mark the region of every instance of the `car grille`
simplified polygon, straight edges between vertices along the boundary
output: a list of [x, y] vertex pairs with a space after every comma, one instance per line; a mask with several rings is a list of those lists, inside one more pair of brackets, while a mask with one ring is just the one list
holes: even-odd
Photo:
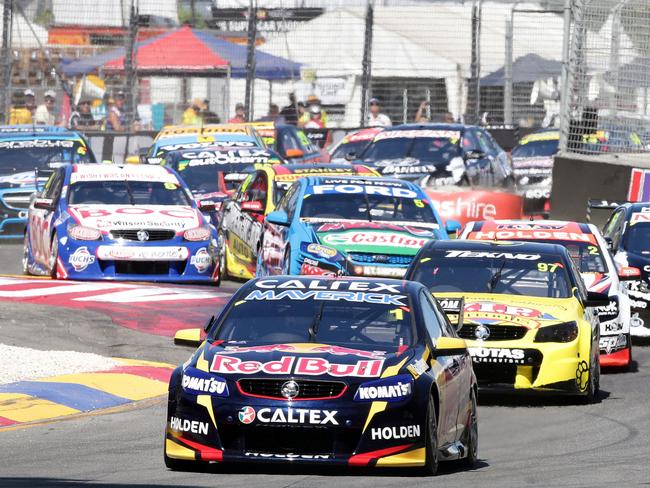
[[234, 424], [220, 424], [218, 427], [220, 439], [225, 450], [230, 450], [270, 454], [336, 455], [351, 455], [355, 450], [361, 436], [361, 429], [354, 429], [312, 426], [268, 426], [264, 425], [246, 426], [241, 426]]
[[179, 276], [183, 274], [186, 265], [186, 261], [179, 261], [175, 262], [165, 261], [104, 261], [100, 260], [100, 265], [104, 270], [112, 264], [114, 265], [114, 271], [116, 275], [146, 275]]
[[348, 254], [352, 261], [360, 263], [386, 264], [408, 266], [411, 262], [414, 256], [396, 255], [388, 255], [353, 252]]
[[[500, 364], [478, 363], [473, 363], [473, 369], [479, 386], [502, 385], [514, 385], [516, 381], [517, 365], [511, 364]], [[531, 382], [536, 381], [539, 371], [539, 366], [533, 366]]]
[[[526, 334], [528, 330], [526, 327], [520, 326], [498, 325], [488, 325], [486, 326], [490, 333], [486, 341], [500, 341], [515, 340], [523, 338]], [[462, 328], [458, 331], [458, 334], [461, 338], [471, 340], [476, 340], [475, 329], [481, 325], [479, 324], [463, 324]]]
[[[292, 400], [326, 399], [339, 397], [344, 393], [347, 388], [345, 383], [333, 381], [323, 381], [301, 380], [295, 379], [294, 381], [298, 384], [299, 394]], [[241, 392], [248, 395], [255, 396], [262, 396], [277, 399], [286, 400], [281, 393], [282, 385], [290, 379], [242, 379], [237, 382]]]
[[26, 191], [24, 192], [18, 192], [8, 193], [2, 196], [3, 205], [8, 208], [13, 209], [21, 210], [25, 210], [29, 208], [31, 195], [32, 195], [33, 191]]
[[135, 230], [127, 229], [115, 229], [110, 231], [110, 237], [114, 239], [120, 239], [136, 241], [140, 241], [137, 234], [142, 230], [146, 231], [148, 234], [148, 238], [144, 241], [157, 241], [170, 240], [174, 238], [176, 234], [175, 230], [163, 229], [139, 229]]

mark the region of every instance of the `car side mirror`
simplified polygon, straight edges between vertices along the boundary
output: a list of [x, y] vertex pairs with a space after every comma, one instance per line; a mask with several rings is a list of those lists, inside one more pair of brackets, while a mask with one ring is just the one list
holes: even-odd
[[266, 217], [266, 222], [277, 225], [284, 226], [289, 226], [289, 221], [288, 216], [286, 212], [281, 210], [277, 210], [269, 213]]
[[174, 344], [177, 345], [197, 347], [202, 343], [204, 335], [202, 329], [198, 328], [191, 328], [189, 329], [181, 329], [176, 332], [174, 338]]
[[467, 347], [465, 340], [460, 338], [452, 337], [442, 336], [437, 339], [433, 350], [433, 354], [435, 357], [444, 356], [461, 355], [466, 353]]
[[304, 151], [300, 149], [287, 149], [285, 152], [285, 157], [289, 159], [304, 157]]
[[445, 228], [448, 234], [457, 234], [459, 230], [460, 230], [462, 226], [460, 222], [459, 222], [455, 220], [451, 219], [446, 221]]
[[217, 203], [213, 201], [209, 200], [202, 200], [197, 203], [197, 204], [199, 211], [204, 212], [212, 212], [216, 210], [217, 210]]
[[474, 151], [469, 151], [465, 153], [464, 158], [466, 161], [469, 160], [478, 160], [482, 159], [486, 157], [486, 153], [482, 151], [476, 150], [472, 150]]
[[622, 266], [618, 271], [618, 276], [621, 281], [628, 281], [641, 279], [641, 273], [640, 269], [635, 267], [629, 266]]
[[53, 199], [45, 198], [36, 198], [34, 201], [34, 208], [39, 209], [45, 210], [52, 211], [56, 208], [55, 207]]
[[255, 200], [253, 201], [246, 201], [241, 203], [241, 211], [249, 213], [264, 213], [264, 204], [260, 201]]
[[609, 305], [610, 300], [608, 295], [603, 293], [593, 292], [587, 292], [587, 299], [584, 303], [585, 307], [604, 307]]

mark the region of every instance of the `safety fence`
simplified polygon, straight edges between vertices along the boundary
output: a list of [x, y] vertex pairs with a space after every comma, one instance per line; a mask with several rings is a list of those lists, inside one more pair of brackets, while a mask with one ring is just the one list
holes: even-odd
[[242, 119], [277, 118], [280, 114], [286, 121], [314, 127], [352, 127], [370, 123], [448, 121], [510, 126], [537, 127], [555, 124], [558, 118], [563, 45], [563, 3], [559, 0], [530, 1], [462, 0], [217, 0], [105, 0], [101, 2], [79, 0], [32, 2], [4, 1], [2, 67], [4, 79], [0, 99], [7, 122], [11, 113], [7, 107], [21, 108], [33, 102], [26, 90], [33, 91], [36, 105], [44, 105], [45, 92], [53, 89], [57, 98], [50, 113], [58, 123], [66, 124], [81, 101], [91, 101], [89, 111], [96, 128], [109, 127], [158, 130], [163, 124], [226, 121], [237, 116], [237, 104], [243, 104]]

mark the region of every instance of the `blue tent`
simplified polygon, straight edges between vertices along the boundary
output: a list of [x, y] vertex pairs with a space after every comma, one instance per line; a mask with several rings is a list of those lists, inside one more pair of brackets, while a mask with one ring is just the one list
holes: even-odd
[[[546, 79], [550, 77], [559, 77], [561, 73], [562, 65], [560, 61], [546, 59], [532, 53], [518, 58], [513, 62], [512, 69], [512, 83], [533, 82], [542, 79]], [[481, 86], [503, 86], [505, 83], [505, 68], [503, 67], [481, 78], [480, 82]]]
[[[218, 38], [209, 33], [187, 27], [182, 28], [136, 43], [136, 51], [142, 49], [149, 52], [155, 44], [162, 56], [168, 50], [164, 45], [177, 48], [179, 37], [185, 42], [194, 42], [199, 45], [202, 51], [206, 49], [216, 57], [223, 59], [229, 64], [232, 78], [244, 78], [246, 74], [247, 47]], [[300, 64], [256, 50], [255, 59], [255, 77], [270, 80], [282, 80], [300, 78]], [[110, 65], [114, 70], [116, 66], [122, 66], [126, 48], [118, 48], [89, 58], [72, 61], [62, 61], [61, 70], [68, 76], [78, 76], [95, 72]], [[187, 53], [187, 57], [179, 58], [176, 65], [169, 64], [157, 65], [154, 70], [148, 69], [144, 66], [138, 66], [139, 70], [150, 74], [157, 72], [168, 75], [205, 75], [214, 74], [214, 63], [207, 63], [203, 73], [186, 69], [188, 58], [195, 56], [198, 48]], [[196, 64], [200, 65], [200, 60], [196, 60]]]

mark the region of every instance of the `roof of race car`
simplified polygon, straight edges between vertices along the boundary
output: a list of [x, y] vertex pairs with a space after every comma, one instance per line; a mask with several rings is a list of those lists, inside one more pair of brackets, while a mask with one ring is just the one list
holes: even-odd
[[546, 128], [531, 133], [526, 135], [519, 139], [517, 143], [519, 145], [524, 145], [529, 143], [560, 140], [560, 131], [555, 128]]
[[180, 125], [163, 127], [156, 136], [156, 140], [167, 138], [172, 138], [177, 136], [190, 135], [207, 135], [221, 133], [227, 133], [253, 135], [254, 133], [254, 128], [243, 124], [207, 124], [209, 125], [198, 126], [194, 125], [190, 126], [186, 126]]
[[406, 124], [401, 124], [390, 128], [391, 131], [404, 130], [412, 130], [416, 129], [431, 130], [442, 130], [461, 131], [465, 129], [471, 128], [475, 128], [477, 126], [473, 126], [456, 123], [410, 123]]
[[595, 243], [594, 230], [590, 224], [569, 221], [547, 220], [540, 221], [520, 220], [495, 220], [474, 222], [471, 227], [467, 237], [471, 239], [494, 240], [506, 241], [510, 239], [537, 239], [588, 242]]
[[141, 181], [153, 181], [178, 184], [179, 180], [167, 167], [156, 165], [138, 165], [128, 164], [124, 165], [104, 164], [76, 164], [71, 166], [71, 184], [80, 181], [122, 181], [126, 180]]
[[[304, 178], [301, 178], [301, 181], [306, 181], [306, 186], [325, 185], [336, 185], [357, 184], [365, 182], [369, 185], [380, 186], [398, 187], [411, 189], [415, 189], [418, 191], [422, 191], [420, 187], [409, 181], [395, 178], [377, 177], [370, 175], [355, 175], [353, 176], [308, 176]], [[371, 176], [372, 180], [367, 180], [368, 176]]]
[[69, 130], [63, 127], [49, 126], [21, 125], [15, 125], [13, 126], [0, 126], [0, 140], [30, 139], [39, 138], [52, 138], [71, 139], [69, 138], [81, 139], [82, 137], [79, 132]]
[[335, 278], [325, 278], [305, 276], [282, 276], [277, 276], [257, 278], [248, 281], [240, 290], [251, 288], [274, 289], [295, 289], [318, 290], [355, 291], [369, 291], [393, 295], [398, 294], [410, 293], [421, 287], [419, 283], [410, 281], [385, 278], [349, 277]]
[[554, 254], [567, 255], [566, 249], [563, 245], [525, 241], [496, 241], [464, 240], [433, 240], [426, 243], [422, 250], [423, 254], [442, 250], [477, 251], [483, 251], [505, 253], [521, 253]]

